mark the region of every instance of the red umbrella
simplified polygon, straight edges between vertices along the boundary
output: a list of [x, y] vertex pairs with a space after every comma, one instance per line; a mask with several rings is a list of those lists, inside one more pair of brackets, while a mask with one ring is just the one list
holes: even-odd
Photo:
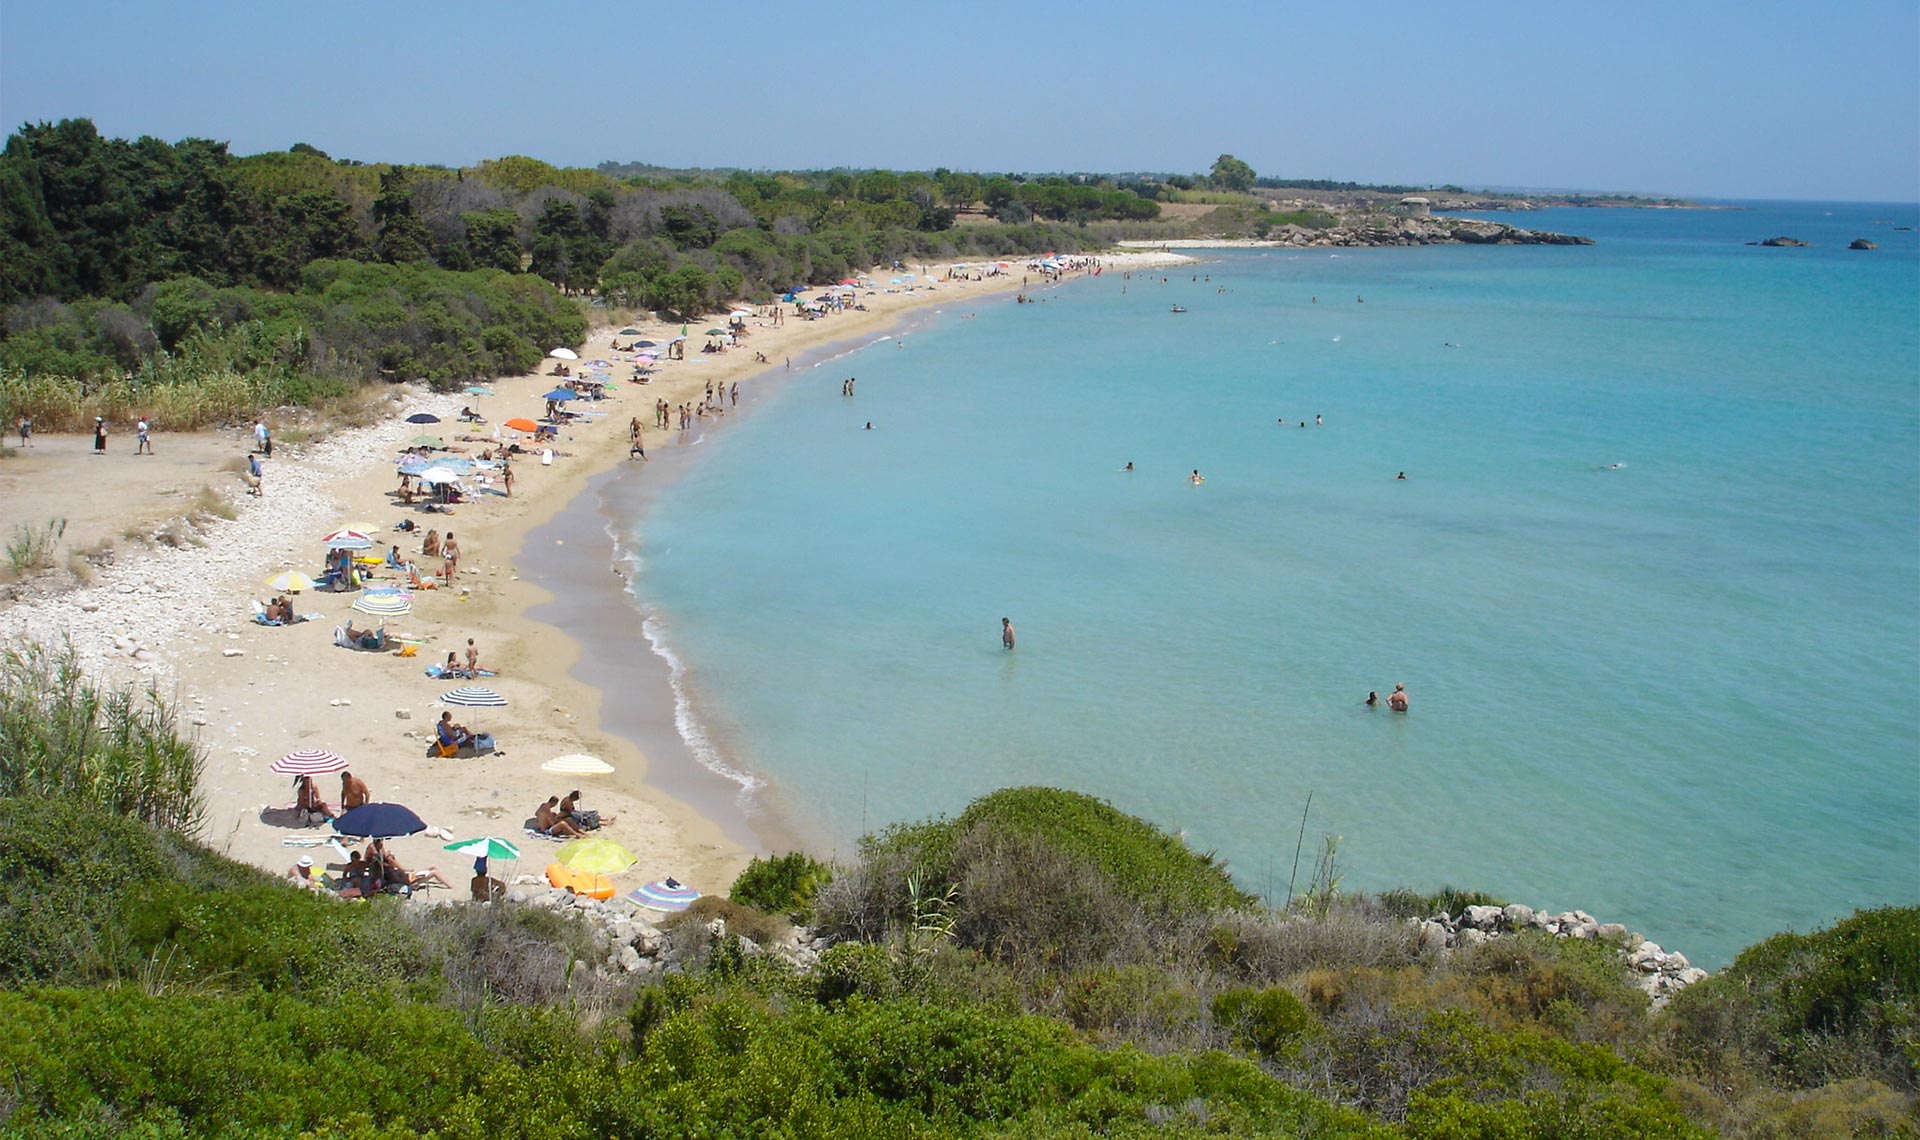
[[505, 421], [504, 426], [514, 430], [529, 432], [534, 432], [538, 430], [539, 425], [530, 419], [524, 418], [515, 418]]
[[273, 772], [288, 775], [319, 775], [343, 771], [349, 766], [347, 761], [339, 755], [325, 750], [312, 749], [294, 751], [273, 762], [270, 767]]

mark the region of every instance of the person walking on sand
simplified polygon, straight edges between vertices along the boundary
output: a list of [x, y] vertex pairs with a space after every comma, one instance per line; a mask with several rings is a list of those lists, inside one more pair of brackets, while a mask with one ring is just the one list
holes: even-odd
[[468, 638], [465, 651], [466, 666], [469, 677], [477, 677], [479, 673], [479, 653], [473, 638]]
[[1403, 684], [1396, 684], [1393, 691], [1388, 698], [1389, 707], [1393, 712], [1408, 713], [1410, 701]]
[[149, 434], [150, 426], [147, 420], [143, 417], [137, 421], [137, 440], [136, 455], [141, 454], [151, 455], [154, 453]]
[[104, 454], [106, 450], [107, 432], [106, 422], [103, 417], [96, 417], [94, 428], [94, 441], [93, 450], [95, 454]]
[[21, 448], [30, 447], [30, 437], [32, 433], [32, 421], [30, 416], [22, 416], [18, 424], [18, 430]]
[[1016, 636], [1014, 628], [1009, 617], [1002, 617], [1002, 639], [1004, 649], [1010, 652], [1014, 650], [1016, 645]]

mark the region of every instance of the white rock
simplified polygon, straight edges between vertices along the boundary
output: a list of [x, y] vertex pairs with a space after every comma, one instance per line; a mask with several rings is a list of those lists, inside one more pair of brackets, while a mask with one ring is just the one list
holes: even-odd
[[1489, 930], [1494, 928], [1503, 916], [1503, 908], [1492, 906], [1471, 905], [1465, 908], [1462, 921], [1466, 924], [1481, 930]]
[[1523, 904], [1510, 904], [1504, 908], [1503, 915], [1508, 925], [1516, 929], [1523, 928], [1532, 924], [1535, 917], [1535, 912], [1532, 908]]
[[222, 650], [222, 656], [230, 658], [245, 656], [247, 651], [241, 649], [229, 647]]

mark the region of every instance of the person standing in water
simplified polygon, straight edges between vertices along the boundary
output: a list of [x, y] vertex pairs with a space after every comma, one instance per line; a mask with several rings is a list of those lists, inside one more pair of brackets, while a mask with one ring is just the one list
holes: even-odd
[[1004, 650], [1011, 652], [1015, 649], [1016, 641], [1016, 634], [1009, 617], [1002, 617], [1002, 638]]
[[1195, 486], [1201, 485], [1205, 481], [1204, 478], [1197, 469], [1194, 469], [1189, 478], [1190, 483]]
[[1388, 698], [1389, 708], [1393, 711], [1403, 713], [1408, 712], [1410, 703], [1409, 698], [1405, 691], [1403, 684], [1396, 684], [1393, 691]]

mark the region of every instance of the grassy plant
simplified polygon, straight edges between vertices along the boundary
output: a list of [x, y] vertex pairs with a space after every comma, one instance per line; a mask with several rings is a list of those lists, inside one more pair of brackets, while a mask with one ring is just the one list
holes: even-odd
[[237, 509], [229, 498], [221, 494], [210, 486], [203, 486], [196, 495], [190, 510], [190, 516], [197, 518], [217, 518], [231, 520], [237, 516]]
[[53, 518], [42, 524], [17, 524], [5, 547], [8, 565], [16, 576], [50, 568], [54, 565], [54, 551], [67, 526], [66, 518]]
[[198, 783], [204, 760], [198, 746], [179, 735], [175, 710], [152, 688], [144, 692], [101, 684], [85, 676], [70, 645], [58, 651], [34, 643], [0, 649], [0, 796], [65, 799], [182, 832], [197, 832], [205, 805]]
[[765, 912], [787, 914], [796, 921], [810, 921], [814, 898], [820, 885], [832, 879], [832, 868], [802, 853], [793, 852], [785, 855], [763, 859], [755, 856], [736, 879], [729, 893], [732, 900]]

